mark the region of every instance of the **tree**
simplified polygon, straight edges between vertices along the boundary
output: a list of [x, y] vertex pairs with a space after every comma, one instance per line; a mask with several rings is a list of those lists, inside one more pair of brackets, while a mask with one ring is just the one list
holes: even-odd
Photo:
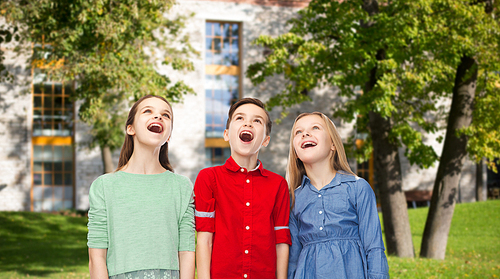
[[[459, 39], [454, 40], [452, 45], [438, 35], [451, 31], [448, 37], [461, 38], [467, 24], [461, 24], [461, 17], [452, 18], [450, 14], [434, 11], [435, 6], [458, 5], [455, 1], [328, 1], [316, 0], [299, 13], [299, 17], [292, 20], [290, 33], [273, 38], [262, 36], [255, 42], [272, 50], [263, 62], [249, 66], [248, 75], [254, 83], [261, 83], [266, 77], [276, 74], [283, 74], [287, 82], [286, 90], [269, 100], [270, 107], [277, 106], [288, 107], [308, 99], [302, 92], [321, 86], [337, 86], [346, 102], [334, 108], [333, 115], [348, 122], [356, 120], [357, 130], [367, 130], [369, 136], [363, 150], [358, 150], [358, 158], [362, 159], [373, 150], [380, 194], [387, 249], [388, 253], [404, 257], [413, 257], [413, 249], [407, 216], [406, 205], [401, 187], [401, 173], [398, 148], [404, 147], [405, 155], [411, 163], [423, 168], [430, 166], [439, 158], [431, 146], [424, 143], [422, 133], [436, 133], [443, 119], [448, 118], [442, 103], [452, 97], [455, 76], [463, 55]], [[488, 142], [496, 141], [486, 136], [492, 130], [491, 125], [498, 120], [491, 120], [484, 122], [486, 111], [481, 109], [482, 116], [478, 117], [477, 125], [461, 132], [478, 137], [477, 143], [466, 145], [475, 151], [473, 155], [486, 152]], [[492, 89], [496, 78], [490, 68], [484, 69], [484, 88]], [[495, 29], [488, 28], [482, 31], [494, 37]], [[485, 93], [491, 101], [497, 100], [498, 95]], [[454, 22], [450, 29], [441, 30], [448, 22]], [[356, 94], [356, 87], [363, 87], [363, 94]], [[476, 104], [476, 109], [483, 107], [481, 98]], [[499, 152], [488, 150], [489, 158]], [[464, 5], [460, 4], [473, 10], [473, 5]], [[475, 41], [467, 36], [469, 44]], [[491, 52], [499, 50], [492, 45]], [[488, 110], [489, 118], [495, 114]]]
[[[65, 81], [75, 81], [77, 86], [72, 99], [81, 101], [79, 112], [80, 118], [91, 126], [93, 139], [91, 146], [100, 146], [105, 160], [111, 159], [110, 152], [121, 145], [123, 137], [124, 114], [130, 103], [147, 94], [161, 94], [175, 102], [181, 100], [183, 94], [192, 93], [192, 89], [181, 81], [174, 83], [169, 77], [159, 74], [156, 69], [158, 60], [176, 70], [192, 70], [193, 66], [189, 60], [196, 52], [189, 43], [189, 37], [182, 34], [182, 29], [188, 16], [175, 16], [167, 14], [175, 1], [147, 0], [128, 0], [122, 1], [102, 0], [80, 1], [49, 0], [33, 1], [15, 0], [2, 3], [0, 7], [11, 26], [18, 26], [22, 46], [31, 42], [46, 45], [50, 55], [38, 61], [35, 56], [31, 62], [44, 64], [50, 78]], [[112, 170], [109, 161], [105, 161], [106, 172]]]
[[[498, 75], [494, 73], [500, 69], [500, 60], [497, 55], [500, 45], [500, 23], [498, 16], [493, 14], [493, 1], [468, 1], [456, 4], [456, 1], [438, 1], [430, 3], [428, 11], [439, 15], [433, 23], [441, 23], [440, 30], [429, 30], [431, 35], [448, 42], [448, 49], [438, 49], [433, 51], [434, 55], [453, 59], [459, 61], [456, 71], [444, 145], [434, 185], [433, 194], [421, 246], [421, 257], [444, 259], [445, 255], [448, 235], [458, 194], [458, 186], [462, 167], [467, 156], [467, 151], [469, 136], [475, 136], [475, 142], [470, 143], [471, 154], [477, 156], [476, 162], [482, 160], [482, 155], [488, 153], [491, 163], [494, 155], [498, 156], [498, 126], [498, 111], [491, 111], [494, 107], [489, 103], [492, 99], [496, 100], [498, 108], [499, 96]], [[497, 147], [495, 151], [489, 151], [493, 146]], [[493, 135], [496, 139], [490, 140]]]

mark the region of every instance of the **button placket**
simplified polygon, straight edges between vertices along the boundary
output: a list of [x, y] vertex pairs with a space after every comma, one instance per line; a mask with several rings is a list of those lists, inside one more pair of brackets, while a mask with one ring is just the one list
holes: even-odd
[[248, 256], [252, 247], [252, 236], [253, 220], [252, 210], [253, 206], [249, 206], [253, 203], [252, 199], [253, 195], [252, 181], [252, 177], [250, 173], [246, 170], [241, 172], [241, 181], [243, 185], [244, 192], [243, 199], [243, 223], [242, 225], [244, 229], [243, 232], [243, 243], [242, 247], [243, 257], [243, 277], [247, 279], [249, 275], [248, 273], [251, 269], [251, 257]]

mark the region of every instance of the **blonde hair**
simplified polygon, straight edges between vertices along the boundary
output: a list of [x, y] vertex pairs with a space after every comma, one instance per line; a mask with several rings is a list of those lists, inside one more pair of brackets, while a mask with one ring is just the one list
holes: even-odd
[[294, 207], [295, 197], [294, 192], [301, 184], [303, 176], [306, 174], [305, 168], [302, 161], [297, 156], [293, 145], [294, 131], [298, 120], [306, 116], [315, 115], [321, 117], [325, 124], [328, 133], [335, 147], [336, 147], [333, 154], [330, 158], [330, 163], [333, 169], [337, 171], [341, 170], [349, 174], [356, 176], [352, 171], [348, 163], [343, 144], [340, 136], [334, 124], [327, 116], [320, 112], [314, 112], [310, 113], [301, 113], [295, 120], [291, 131], [289, 153], [286, 176], [292, 200], [291, 207]]

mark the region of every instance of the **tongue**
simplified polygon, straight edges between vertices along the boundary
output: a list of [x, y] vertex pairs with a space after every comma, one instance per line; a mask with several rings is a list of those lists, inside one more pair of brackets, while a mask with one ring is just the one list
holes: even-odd
[[149, 129], [150, 131], [156, 133], [160, 133], [161, 131], [161, 127], [157, 126], [150, 126]]
[[252, 136], [249, 134], [241, 134], [240, 137], [241, 140], [245, 142], [250, 142], [252, 140]]

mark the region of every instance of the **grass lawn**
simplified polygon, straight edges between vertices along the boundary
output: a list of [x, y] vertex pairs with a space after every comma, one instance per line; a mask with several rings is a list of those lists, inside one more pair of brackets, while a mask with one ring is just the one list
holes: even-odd
[[[86, 242], [86, 217], [74, 217], [26, 212], [0, 212], [0, 278], [88, 278], [88, 260]], [[417, 258], [413, 259], [405, 259], [394, 257], [388, 257], [389, 262], [391, 278], [500, 278], [500, 200], [475, 203], [457, 204], [448, 241], [446, 260], [442, 261]], [[409, 209], [409, 214], [416, 255], [418, 255], [424, 226], [428, 208]]]

